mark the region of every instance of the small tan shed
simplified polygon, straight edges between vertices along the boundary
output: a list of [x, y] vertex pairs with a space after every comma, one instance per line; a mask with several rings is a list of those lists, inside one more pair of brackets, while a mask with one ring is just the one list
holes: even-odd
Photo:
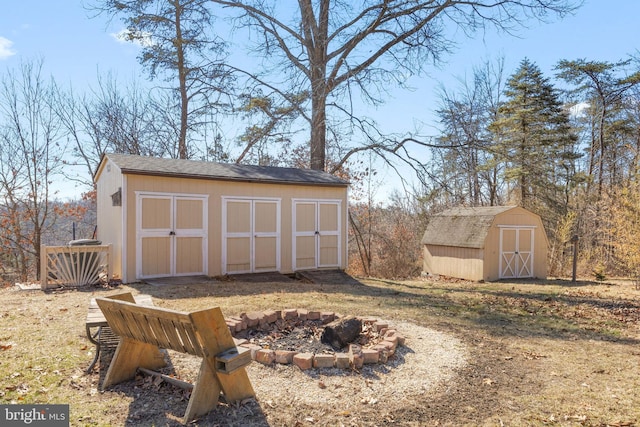
[[450, 209], [432, 217], [423, 236], [423, 271], [430, 274], [447, 276], [477, 281], [492, 281], [502, 279], [527, 278], [547, 278], [547, 254], [548, 242], [544, 228], [539, 216], [521, 207], [509, 206], [497, 207], [461, 207]]
[[94, 178], [97, 189], [97, 238], [105, 244], [113, 244], [113, 274], [126, 282], [157, 277], [199, 275], [217, 276], [227, 274], [269, 272], [291, 273], [298, 270], [330, 268], [344, 269], [347, 264], [347, 210], [348, 182], [322, 171], [146, 157], [120, 154], [104, 154]]

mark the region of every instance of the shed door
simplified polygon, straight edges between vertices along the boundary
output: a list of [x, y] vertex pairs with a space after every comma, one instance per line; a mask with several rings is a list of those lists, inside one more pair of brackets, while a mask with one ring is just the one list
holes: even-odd
[[340, 223], [340, 201], [317, 201], [299, 200], [293, 202], [293, 217], [294, 221], [293, 228], [293, 242], [294, 251], [293, 270], [312, 269], [322, 267], [340, 267], [341, 232]]
[[223, 258], [223, 273], [248, 273], [280, 270], [280, 201], [268, 199], [255, 199], [225, 198], [223, 202], [223, 227], [224, 233], [222, 254]]
[[144, 278], [204, 274], [206, 270], [207, 248], [207, 200], [205, 196], [151, 194], [137, 194], [137, 229], [136, 264], [137, 278]]
[[500, 278], [524, 278], [533, 277], [534, 245], [534, 229], [530, 227], [524, 228], [520, 227], [510, 228], [505, 227], [500, 229]]

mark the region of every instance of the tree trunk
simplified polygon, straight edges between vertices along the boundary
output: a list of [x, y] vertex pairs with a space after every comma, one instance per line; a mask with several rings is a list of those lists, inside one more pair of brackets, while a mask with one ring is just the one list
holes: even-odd
[[310, 169], [325, 171], [326, 155], [326, 106], [325, 95], [321, 93], [316, 93], [322, 90], [314, 88], [312, 96], [312, 114], [310, 140]]
[[186, 140], [188, 124], [188, 105], [189, 101], [187, 83], [187, 71], [182, 33], [181, 20], [181, 15], [182, 11], [179, 2], [175, 2], [173, 6], [175, 10], [175, 21], [176, 37], [175, 44], [177, 56], [177, 63], [179, 80], [180, 104], [180, 125], [178, 145], [178, 158], [183, 159], [188, 159], [187, 142]]
[[321, 0], [319, 7], [319, 13], [316, 19], [311, 1], [300, 1], [302, 25], [309, 62], [308, 76], [311, 84], [311, 99], [312, 107], [310, 137], [310, 169], [324, 171], [326, 166], [326, 109], [327, 97], [331, 90], [327, 77], [327, 55], [330, 0]]

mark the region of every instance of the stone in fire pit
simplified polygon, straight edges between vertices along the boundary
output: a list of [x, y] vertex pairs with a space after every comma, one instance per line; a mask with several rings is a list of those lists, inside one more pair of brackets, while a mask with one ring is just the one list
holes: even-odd
[[[374, 318], [362, 317], [343, 317], [331, 312], [310, 311], [305, 309], [288, 309], [280, 311], [271, 311], [244, 313], [237, 317], [226, 318], [226, 322], [237, 344], [250, 349], [253, 360], [265, 364], [279, 363], [284, 364], [294, 364], [302, 369], [334, 367], [345, 369], [359, 369], [364, 364], [385, 363], [395, 352], [397, 346], [404, 345], [404, 337], [386, 323]], [[327, 339], [338, 347], [334, 348], [329, 344], [322, 343], [321, 336], [331, 322], [343, 332], [345, 325], [349, 325], [350, 334], [357, 333], [354, 339], [340, 342], [336, 337]], [[356, 330], [353, 326], [359, 323], [360, 327]]]

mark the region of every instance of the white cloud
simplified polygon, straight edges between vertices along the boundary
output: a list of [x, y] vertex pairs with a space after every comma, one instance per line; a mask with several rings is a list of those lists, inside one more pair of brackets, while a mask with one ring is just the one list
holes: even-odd
[[585, 110], [589, 108], [590, 104], [586, 102], [580, 102], [570, 107], [569, 111], [571, 116], [574, 117], [583, 117], [585, 114]]
[[150, 33], [134, 33], [128, 29], [123, 29], [116, 33], [109, 34], [116, 40], [121, 43], [133, 43], [142, 47], [148, 47], [153, 45], [152, 37]]
[[2, 60], [10, 57], [11, 56], [15, 55], [16, 53], [15, 51], [11, 49], [13, 43], [12, 41], [1, 36], [0, 37], [0, 60]]

